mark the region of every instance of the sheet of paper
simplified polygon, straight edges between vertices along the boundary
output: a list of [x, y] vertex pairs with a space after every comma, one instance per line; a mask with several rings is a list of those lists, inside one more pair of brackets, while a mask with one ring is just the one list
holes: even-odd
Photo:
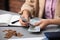
[[8, 25], [9, 22], [12, 16], [11, 14], [1, 14], [0, 17], [0, 26], [4, 25]]
[[11, 23], [14, 21], [19, 20], [20, 16], [21, 15], [13, 15], [10, 21], [9, 25], [17, 26], [21, 26], [22, 25], [18, 22], [17, 22], [13, 24]]

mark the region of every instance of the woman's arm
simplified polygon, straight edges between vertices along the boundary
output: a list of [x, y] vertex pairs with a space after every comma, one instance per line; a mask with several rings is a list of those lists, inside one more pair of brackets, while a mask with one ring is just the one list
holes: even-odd
[[39, 25], [41, 29], [43, 29], [47, 27], [47, 25], [53, 24], [60, 25], [60, 18], [58, 19], [41, 19], [40, 22], [33, 24], [36, 26], [38, 26]]
[[50, 19], [50, 24], [55, 24], [60, 25], [60, 18], [58, 19]]

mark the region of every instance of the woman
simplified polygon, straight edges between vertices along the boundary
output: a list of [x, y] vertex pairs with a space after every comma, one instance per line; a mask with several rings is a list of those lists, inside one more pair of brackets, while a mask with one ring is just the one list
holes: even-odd
[[[40, 20], [40, 22], [34, 25], [37, 26], [39, 25], [41, 29], [45, 28], [47, 25], [52, 24], [60, 24], [59, 19], [60, 21], [60, 0], [39, 0], [39, 12], [38, 14], [39, 18], [43, 18], [41, 17], [45, 16], [43, 17], [47, 19], [44, 19]], [[38, 0], [36, 1], [37, 3]], [[35, 4], [35, 6], [36, 6], [36, 5]]]

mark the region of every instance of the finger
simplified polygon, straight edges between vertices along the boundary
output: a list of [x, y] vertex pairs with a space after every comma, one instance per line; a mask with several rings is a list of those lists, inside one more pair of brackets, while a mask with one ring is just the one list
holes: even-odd
[[26, 24], [21, 22], [19, 23], [23, 26], [26, 26]]
[[43, 23], [39, 25], [41, 29], [43, 29], [47, 26]]
[[28, 25], [22, 24], [22, 26], [26, 27]]
[[33, 25], [37, 26], [41, 24], [42, 22], [41, 21], [36, 23]]
[[19, 21], [22, 25], [26, 25], [28, 23], [22, 22], [21, 18]]

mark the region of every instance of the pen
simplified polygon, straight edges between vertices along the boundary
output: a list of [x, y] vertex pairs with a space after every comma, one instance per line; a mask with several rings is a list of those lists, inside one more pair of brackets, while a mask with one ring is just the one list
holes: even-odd
[[[23, 22], [27, 22], [27, 20], [20, 15], [20, 19], [21, 18]], [[13, 21], [12, 24], [14, 24], [20, 20], [15, 20], [17, 21]]]
[[19, 21], [20, 20], [15, 20], [17, 21], [13, 21], [12, 24], [13, 24]]

